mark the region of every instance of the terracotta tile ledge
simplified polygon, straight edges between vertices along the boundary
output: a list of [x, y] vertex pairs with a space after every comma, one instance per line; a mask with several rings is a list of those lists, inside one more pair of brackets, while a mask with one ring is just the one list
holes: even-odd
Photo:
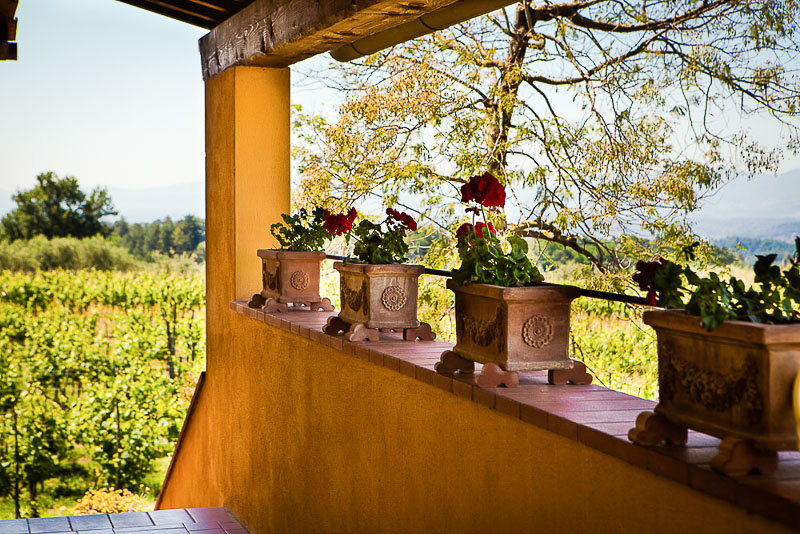
[[[639, 413], [654, 408], [655, 402], [598, 386], [548, 385], [546, 372], [520, 373], [520, 384], [518, 388], [483, 389], [473, 385], [471, 375], [451, 377], [435, 374], [434, 365], [443, 351], [452, 348], [451, 344], [438, 341], [404, 342], [399, 334], [381, 334], [381, 342], [347, 342], [342, 337], [323, 334], [322, 329], [331, 313], [300, 311], [269, 314], [247, 307], [247, 301], [235, 301], [230, 303], [233, 311], [341, 351], [357, 358], [385, 367], [525, 422], [580, 442], [599, 451], [769, 518], [800, 529], [800, 452], [781, 452], [779, 469], [773, 476], [752, 476], [736, 479], [719, 475], [710, 469], [709, 463], [715, 454], [719, 439], [690, 430], [688, 446], [684, 447], [671, 446], [643, 447], [632, 444], [627, 437], [628, 430], [632, 428]], [[480, 372], [481, 365], [476, 363], [476, 373]]]

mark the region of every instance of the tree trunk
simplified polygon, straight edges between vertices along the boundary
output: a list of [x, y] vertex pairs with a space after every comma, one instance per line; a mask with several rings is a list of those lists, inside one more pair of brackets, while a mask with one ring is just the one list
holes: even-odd
[[168, 373], [171, 380], [174, 380], [176, 375], [175, 370], [176, 339], [177, 307], [177, 303], [173, 303], [170, 310], [161, 313], [165, 323], [167, 338], [167, 346], [168, 354], [167, 361]]
[[39, 517], [38, 507], [36, 501], [38, 494], [38, 487], [36, 481], [29, 481], [29, 492], [31, 511], [30, 517]]
[[518, 90], [522, 82], [520, 74], [529, 45], [530, 30], [524, 9], [521, 5], [517, 7], [513, 32], [505, 65], [500, 68], [501, 74], [498, 84], [499, 93], [492, 103], [487, 126], [490, 166], [490, 170], [504, 174], [508, 157], [508, 148], [507, 144], [512, 124], [513, 113], [516, 107]]

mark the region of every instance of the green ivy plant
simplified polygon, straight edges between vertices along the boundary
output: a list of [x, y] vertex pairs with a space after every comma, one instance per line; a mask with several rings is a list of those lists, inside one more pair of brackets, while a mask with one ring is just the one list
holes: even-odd
[[475, 223], [474, 217], [479, 214], [487, 221], [484, 207], [504, 207], [506, 197], [504, 188], [492, 174], [487, 172], [482, 175], [474, 176], [461, 188], [462, 202], [473, 204], [466, 211], [473, 214], [473, 223], [463, 223], [456, 232], [457, 248], [462, 264], [452, 272], [453, 280], [459, 285], [474, 283], [482, 283], [510, 287], [526, 286], [543, 280], [541, 273], [528, 257], [528, 244], [523, 238], [516, 236], [507, 236], [505, 246], [499, 238], [491, 221]]
[[[784, 269], [775, 264], [776, 254], [756, 256], [757, 260], [754, 265], [754, 285], [747, 288], [744, 282], [734, 277], [726, 279], [713, 272], [701, 277], [688, 265], [684, 266], [661, 259], [653, 262], [638, 262], [634, 280], [647, 294], [648, 301], [652, 304], [668, 308], [683, 308], [688, 314], [700, 316], [702, 326], [711, 332], [727, 320], [738, 320], [769, 324], [782, 324], [800, 322], [800, 236], [795, 241], [796, 253], [788, 262], [788, 266]], [[694, 256], [691, 247], [684, 252], [690, 261]]]
[[282, 214], [283, 222], [273, 223], [270, 228], [271, 233], [278, 242], [283, 250], [292, 251], [319, 251], [323, 249], [325, 241], [330, 235], [323, 227], [325, 220], [325, 210], [318, 207], [310, 211], [302, 207], [296, 215]]
[[408, 261], [409, 246], [406, 241], [406, 232], [417, 230], [417, 224], [410, 215], [388, 208], [386, 212], [388, 216], [380, 223], [376, 223], [367, 219], [363, 219], [352, 229], [351, 234], [355, 239], [353, 254], [358, 261], [370, 264], [400, 264]]

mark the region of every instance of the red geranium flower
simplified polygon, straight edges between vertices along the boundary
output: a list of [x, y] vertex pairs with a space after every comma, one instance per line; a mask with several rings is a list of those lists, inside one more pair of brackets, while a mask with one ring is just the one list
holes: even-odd
[[485, 239], [489, 234], [484, 235], [483, 229], [487, 228], [492, 234], [496, 235], [496, 230], [491, 222], [487, 223], [479, 222], [474, 226], [470, 223], [464, 223], [456, 230], [456, 237], [459, 241], [469, 235], [471, 231], [475, 233], [480, 237]]
[[456, 231], [456, 239], [460, 240], [468, 235], [472, 231], [475, 229], [471, 223], [463, 223]]
[[461, 187], [462, 198], [462, 202], [467, 202], [474, 201], [486, 207], [490, 207], [494, 206], [501, 207], [505, 206], [506, 194], [504, 188], [491, 173], [487, 172], [482, 175], [477, 175], [470, 178], [468, 182]]
[[351, 208], [347, 214], [332, 214], [326, 209], [324, 213], [325, 220], [322, 227], [331, 234], [338, 236], [342, 235], [351, 231], [353, 223], [357, 215], [355, 208]]
[[496, 230], [491, 221], [485, 224], [482, 222], [478, 222], [475, 227], [475, 231], [480, 237], [484, 238], [488, 237], [482, 233], [482, 229], [487, 228], [494, 235], [496, 235]]
[[662, 288], [655, 283], [655, 274], [668, 262], [660, 257], [657, 261], [646, 262], [642, 260], [638, 261], [636, 265], [637, 272], [632, 277], [633, 281], [637, 283], [641, 291], [647, 291], [646, 299], [648, 303], [654, 306], [658, 304], [658, 297]]
[[411, 216], [404, 212], [399, 212], [391, 208], [387, 208], [386, 212], [389, 217], [399, 222], [407, 228], [412, 231], [417, 231], [417, 223]]

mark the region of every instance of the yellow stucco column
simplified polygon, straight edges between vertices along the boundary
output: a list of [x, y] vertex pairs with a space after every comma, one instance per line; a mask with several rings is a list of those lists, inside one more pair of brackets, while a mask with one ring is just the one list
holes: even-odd
[[290, 72], [288, 68], [234, 67], [206, 81], [206, 220], [208, 369], [212, 370], [219, 337], [225, 335], [225, 314], [231, 300], [247, 298], [261, 289], [261, 267], [256, 252], [258, 248], [269, 248], [276, 244], [269, 232], [269, 226], [290, 209]]

